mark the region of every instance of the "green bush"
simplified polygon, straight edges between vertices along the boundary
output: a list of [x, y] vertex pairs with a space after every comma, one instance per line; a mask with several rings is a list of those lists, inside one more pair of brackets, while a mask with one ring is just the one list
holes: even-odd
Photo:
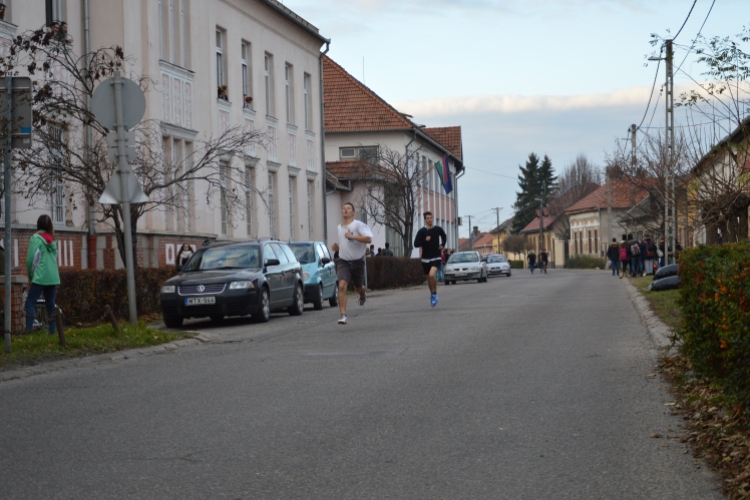
[[509, 260], [510, 265], [511, 269], [524, 269], [524, 261], [522, 260]]
[[[60, 272], [61, 283], [58, 288], [56, 302], [65, 311], [65, 324], [80, 325], [98, 323], [105, 313], [105, 305], [109, 305], [117, 318], [128, 318], [127, 284], [125, 269], [119, 270], [85, 270]], [[159, 313], [159, 293], [163, 282], [177, 273], [172, 266], [162, 268], [154, 268], [138, 269], [136, 273], [136, 297], [138, 315]]]
[[424, 283], [425, 279], [421, 261], [417, 259], [398, 257], [372, 257], [366, 259], [367, 271], [367, 287], [373, 290], [395, 288], [400, 288]]
[[587, 255], [573, 255], [568, 258], [564, 267], [568, 269], [597, 269], [595, 268], [604, 269], [605, 267], [605, 261], [603, 258]]
[[680, 301], [682, 312], [682, 325], [677, 331], [677, 338], [682, 341], [682, 348], [697, 374], [713, 380], [722, 386], [725, 394], [746, 410], [750, 410], [750, 323], [747, 316], [750, 311], [750, 241], [743, 241], [738, 243], [684, 250], [681, 255], [679, 273], [681, 278]]

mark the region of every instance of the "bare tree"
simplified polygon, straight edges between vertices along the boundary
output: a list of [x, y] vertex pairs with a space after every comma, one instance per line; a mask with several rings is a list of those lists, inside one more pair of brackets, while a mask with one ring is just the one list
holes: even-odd
[[[106, 223], [114, 228], [121, 257], [125, 261], [125, 249], [121, 205], [101, 205], [98, 201], [116, 169], [116, 164], [107, 160], [106, 129], [89, 110], [87, 105], [97, 85], [116, 71], [123, 70], [127, 61], [120, 47], [103, 48], [80, 56], [73, 54], [70, 45], [51, 36], [44, 28], [19, 35], [13, 42], [8, 57], [0, 62], [0, 71], [8, 75], [23, 66], [35, 77], [33, 93], [33, 119], [35, 134], [32, 149], [14, 151], [17, 170], [14, 191], [28, 199], [33, 206], [51, 206], [50, 197], [64, 198], [67, 204], [74, 209], [80, 205], [95, 208], [96, 222]], [[136, 159], [130, 164], [150, 202], [130, 205], [134, 251], [137, 241], [135, 237], [138, 221], [143, 214], [150, 211], [164, 211], [182, 214], [187, 220], [199, 192], [203, 192], [207, 204], [218, 203], [230, 219], [244, 216], [248, 190], [253, 190], [243, 169], [233, 168], [229, 160], [233, 157], [247, 155], [253, 146], [264, 142], [264, 134], [236, 126], [206, 140], [195, 140], [192, 152], [176, 162], [163, 150], [161, 125], [158, 121], [144, 121], [134, 129], [136, 140]], [[141, 87], [149, 90], [150, 82], [146, 79], [140, 79]]]
[[413, 249], [414, 225], [422, 199], [424, 178], [429, 169], [425, 162], [420, 162], [420, 155], [422, 148], [411, 149], [407, 147], [405, 154], [381, 145], [377, 150], [375, 157], [362, 158], [358, 162], [358, 176], [365, 182], [365, 191], [361, 201], [368, 216], [376, 223], [389, 228], [397, 234], [401, 239], [405, 256], [410, 256]]
[[529, 247], [529, 242], [527, 237], [523, 235], [508, 235], [506, 239], [502, 243], [502, 248], [505, 253], [511, 253], [519, 255], [523, 255]]
[[567, 240], [570, 235], [570, 226], [568, 218], [564, 216], [565, 210], [579, 200], [596, 190], [602, 184], [602, 174], [601, 169], [589, 161], [584, 154], [579, 154], [574, 161], [567, 165], [558, 177], [557, 186], [548, 205], [548, 217], [556, 221], [552, 229], [560, 239]]
[[750, 55], [747, 48], [750, 41], [750, 28], [745, 27], [742, 32], [734, 37], [714, 37], [709, 39], [699, 36], [695, 41], [697, 59], [707, 70], [701, 74], [709, 81], [699, 81], [691, 77], [696, 87], [680, 95], [678, 105], [687, 109], [689, 145], [688, 153], [692, 167], [691, 178], [687, 185], [687, 197], [701, 225], [705, 228], [708, 243], [715, 242], [720, 230], [725, 241], [744, 239], [748, 237], [747, 213], [750, 206], [750, 121], [747, 116], [750, 105]]

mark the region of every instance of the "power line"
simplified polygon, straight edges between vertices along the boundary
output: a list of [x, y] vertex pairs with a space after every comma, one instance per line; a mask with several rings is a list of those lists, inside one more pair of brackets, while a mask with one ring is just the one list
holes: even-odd
[[687, 16], [680, 29], [677, 33], [672, 39], [674, 41], [678, 37], [682, 30], [685, 26], [698, 0], [694, 0], [694, 1]]
[[[661, 59], [658, 60], [651, 92], [650, 95], [646, 110], [644, 111], [644, 115], [640, 123], [636, 129], [639, 129], [645, 120], [650, 106], [659, 72], [659, 70]], [[660, 57], [662, 51], [660, 49]]]
[[685, 57], [677, 68], [677, 72], [679, 72], [682, 66], [691, 52], [694, 47], [696, 42], [702, 31], [702, 30], [706, 23], [715, 3], [715, 0], [713, 0], [711, 5], [705, 18], [691, 46], [687, 51]]
[[492, 175], [508, 178], [515, 180], [517, 180], [517, 177], [507, 176], [509, 175], [500, 174], [493, 172], [486, 171], [478, 168], [474, 167], [465, 166], [464, 168], [467, 168], [471, 170], [474, 170]]

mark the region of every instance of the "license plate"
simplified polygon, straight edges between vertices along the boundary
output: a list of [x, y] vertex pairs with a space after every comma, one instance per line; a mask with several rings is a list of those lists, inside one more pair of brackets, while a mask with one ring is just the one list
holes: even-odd
[[468, 274], [465, 272], [458, 272], [454, 274], [456, 274], [456, 276], [465, 276]]
[[206, 305], [215, 304], [215, 296], [207, 296], [205, 297], [197, 297], [185, 298], [185, 306], [198, 305]]

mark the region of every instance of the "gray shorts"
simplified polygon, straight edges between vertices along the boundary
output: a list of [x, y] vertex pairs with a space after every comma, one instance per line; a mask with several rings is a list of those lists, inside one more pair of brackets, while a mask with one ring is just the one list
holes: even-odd
[[364, 285], [365, 265], [365, 258], [354, 261], [350, 261], [339, 259], [336, 264], [337, 275], [337, 279], [351, 284], [356, 288], [360, 288]]

